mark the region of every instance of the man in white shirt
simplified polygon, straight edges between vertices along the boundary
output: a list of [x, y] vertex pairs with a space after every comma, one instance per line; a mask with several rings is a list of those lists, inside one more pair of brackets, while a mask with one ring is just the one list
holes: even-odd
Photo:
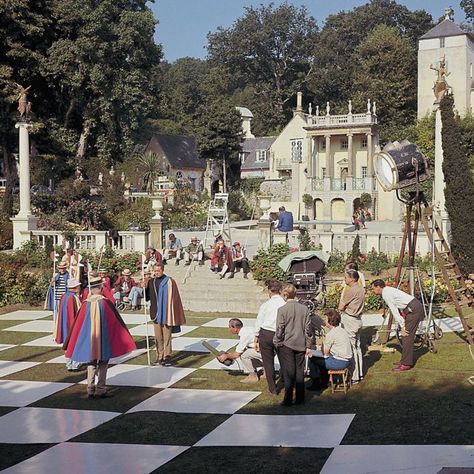
[[386, 286], [383, 280], [379, 279], [372, 282], [373, 290], [376, 295], [381, 295], [383, 299], [388, 306], [394, 317], [401, 327], [401, 334], [402, 356], [400, 361], [397, 366], [393, 369], [396, 373], [410, 370], [414, 364], [413, 360], [414, 344], [415, 337], [418, 325], [424, 318], [424, 309], [422, 304], [419, 300], [408, 294], [396, 288]]
[[255, 332], [255, 338], [256, 348], [260, 351], [262, 359], [269, 392], [272, 395], [277, 395], [277, 388], [275, 382], [275, 378], [274, 357], [277, 352], [273, 340], [276, 329], [276, 324], [277, 312], [279, 308], [285, 305], [285, 300], [280, 296], [281, 286], [281, 282], [274, 280], [270, 280], [267, 285], [269, 300], [261, 305], [257, 317]]
[[231, 334], [239, 336], [239, 342], [236, 348], [235, 352], [227, 353], [218, 356], [218, 359], [222, 362], [229, 359], [236, 359], [240, 358], [245, 372], [249, 374], [246, 378], [241, 380], [242, 383], [256, 383], [259, 379], [257, 374], [257, 370], [262, 367], [262, 357], [255, 347], [255, 331], [253, 327], [243, 327], [243, 324], [241, 320], [237, 318], [233, 318], [229, 320], [228, 326]]

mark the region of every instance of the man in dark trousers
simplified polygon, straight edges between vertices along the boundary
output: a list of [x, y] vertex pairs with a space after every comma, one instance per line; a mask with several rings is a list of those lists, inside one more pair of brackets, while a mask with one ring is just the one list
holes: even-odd
[[261, 354], [269, 392], [272, 396], [277, 394], [277, 388], [275, 382], [275, 376], [274, 359], [276, 352], [276, 348], [273, 342], [276, 329], [276, 322], [278, 309], [285, 305], [285, 300], [281, 297], [280, 293], [282, 285], [279, 281], [274, 280], [270, 280], [267, 285], [269, 300], [261, 305], [257, 317], [255, 329], [255, 342]]
[[378, 279], [372, 283], [373, 291], [376, 295], [381, 295], [383, 299], [388, 306], [394, 317], [401, 327], [401, 334], [402, 356], [400, 361], [397, 366], [393, 369], [396, 372], [404, 372], [412, 369], [414, 364], [414, 342], [417, 329], [419, 324], [424, 318], [424, 309], [422, 303], [411, 295], [404, 292], [396, 288], [386, 286], [384, 280]]
[[180, 326], [186, 324], [184, 311], [176, 282], [170, 277], [164, 274], [164, 263], [154, 264], [153, 271], [153, 277], [148, 282], [145, 288], [145, 297], [146, 301], [150, 301], [150, 317], [154, 323], [154, 330], [157, 354], [157, 358], [153, 365], [171, 366], [172, 340], [172, 332], [180, 332]]
[[313, 331], [310, 319], [310, 311], [308, 307], [295, 300], [296, 292], [295, 286], [291, 284], [286, 284], [282, 290], [282, 295], [287, 304], [278, 309], [276, 325], [276, 330], [274, 338], [274, 343], [278, 350], [285, 387], [285, 395], [281, 406], [291, 406], [293, 403], [293, 394], [294, 388], [296, 393], [294, 404], [303, 404], [305, 396], [304, 375], [305, 357], [306, 353], [311, 354], [312, 336]]

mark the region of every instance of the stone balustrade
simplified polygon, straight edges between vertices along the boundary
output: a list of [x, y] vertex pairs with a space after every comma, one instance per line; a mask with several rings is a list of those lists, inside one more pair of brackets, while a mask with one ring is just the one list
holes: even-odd
[[[124, 253], [133, 251], [144, 252], [148, 246], [149, 242], [149, 232], [141, 231], [120, 231], [117, 245], [115, 249], [120, 252]], [[98, 251], [101, 247], [109, 245], [114, 246], [110, 240], [106, 231], [77, 231], [75, 235], [74, 249], [85, 250]], [[21, 241], [20, 246], [24, 241], [35, 240], [43, 247], [45, 247], [48, 239], [52, 238], [53, 245], [63, 245], [65, 240], [62, 232], [58, 231], [35, 230], [33, 231], [26, 231], [20, 232]]]

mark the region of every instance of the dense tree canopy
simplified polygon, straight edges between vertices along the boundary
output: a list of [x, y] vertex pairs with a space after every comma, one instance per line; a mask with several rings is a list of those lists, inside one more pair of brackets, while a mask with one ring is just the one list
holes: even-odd
[[224, 65], [231, 75], [237, 89], [242, 90], [249, 86], [267, 103], [267, 107], [275, 109], [278, 121], [268, 123], [269, 127], [281, 126], [288, 117], [288, 106], [298, 90], [304, 85], [312, 71], [313, 61], [313, 54], [317, 30], [315, 21], [308, 13], [305, 7], [298, 8], [286, 3], [278, 7], [271, 5], [256, 8], [246, 7], [244, 16], [236, 21], [232, 27], [227, 29], [219, 28], [217, 32], [208, 35], [208, 52], [211, 63]]
[[[156, 22], [145, 0], [7, 0], [0, 3], [0, 129], [3, 168], [9, 186], [14, 184], [13, 156], [17, 141], [14, 126], [16, 118], [16, 83], [32, 88], [28, 99], [33, 103], [34, 121], [32, 140], [41, 155], [49, 156], [51, 164], [40, 179], [61, 177], [60, 171], [69, 171], [91, 157], [99, 157], [105, 164], [119, 161], [133, 149], [145, 121], [156, 111], [158, 95], [154, 72], [161, 58], [161, 47], [155, 44], [153, 38]], [[6, 199], [3, 206], [11, 213], [11, 204]]]

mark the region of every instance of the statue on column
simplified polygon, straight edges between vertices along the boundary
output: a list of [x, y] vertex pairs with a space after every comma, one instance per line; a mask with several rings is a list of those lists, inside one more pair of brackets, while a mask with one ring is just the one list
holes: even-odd
[[15, 83], [19, 91], [18, 99], [18, 105], [17, 109], [20, 115], [20, 120], [26, 121], [30, 119], [32, 107], [31, 106], [31, 102], [28, 101], [27, 97], [27, 93], [31, 86], [26, 87], [26, 88], [16, 83]]
[[450, 74], [447, 70], [445, 58], [445, 54], [440, 60], [439, 67], [436, 67], [431, 64], [430, 69], [437, 71], [437, 78], [434, 84], [433, 89], [434, 94], [436, 99], [436, 103], [440, 103], [442, 99], [450, 87], [446, 79]]

